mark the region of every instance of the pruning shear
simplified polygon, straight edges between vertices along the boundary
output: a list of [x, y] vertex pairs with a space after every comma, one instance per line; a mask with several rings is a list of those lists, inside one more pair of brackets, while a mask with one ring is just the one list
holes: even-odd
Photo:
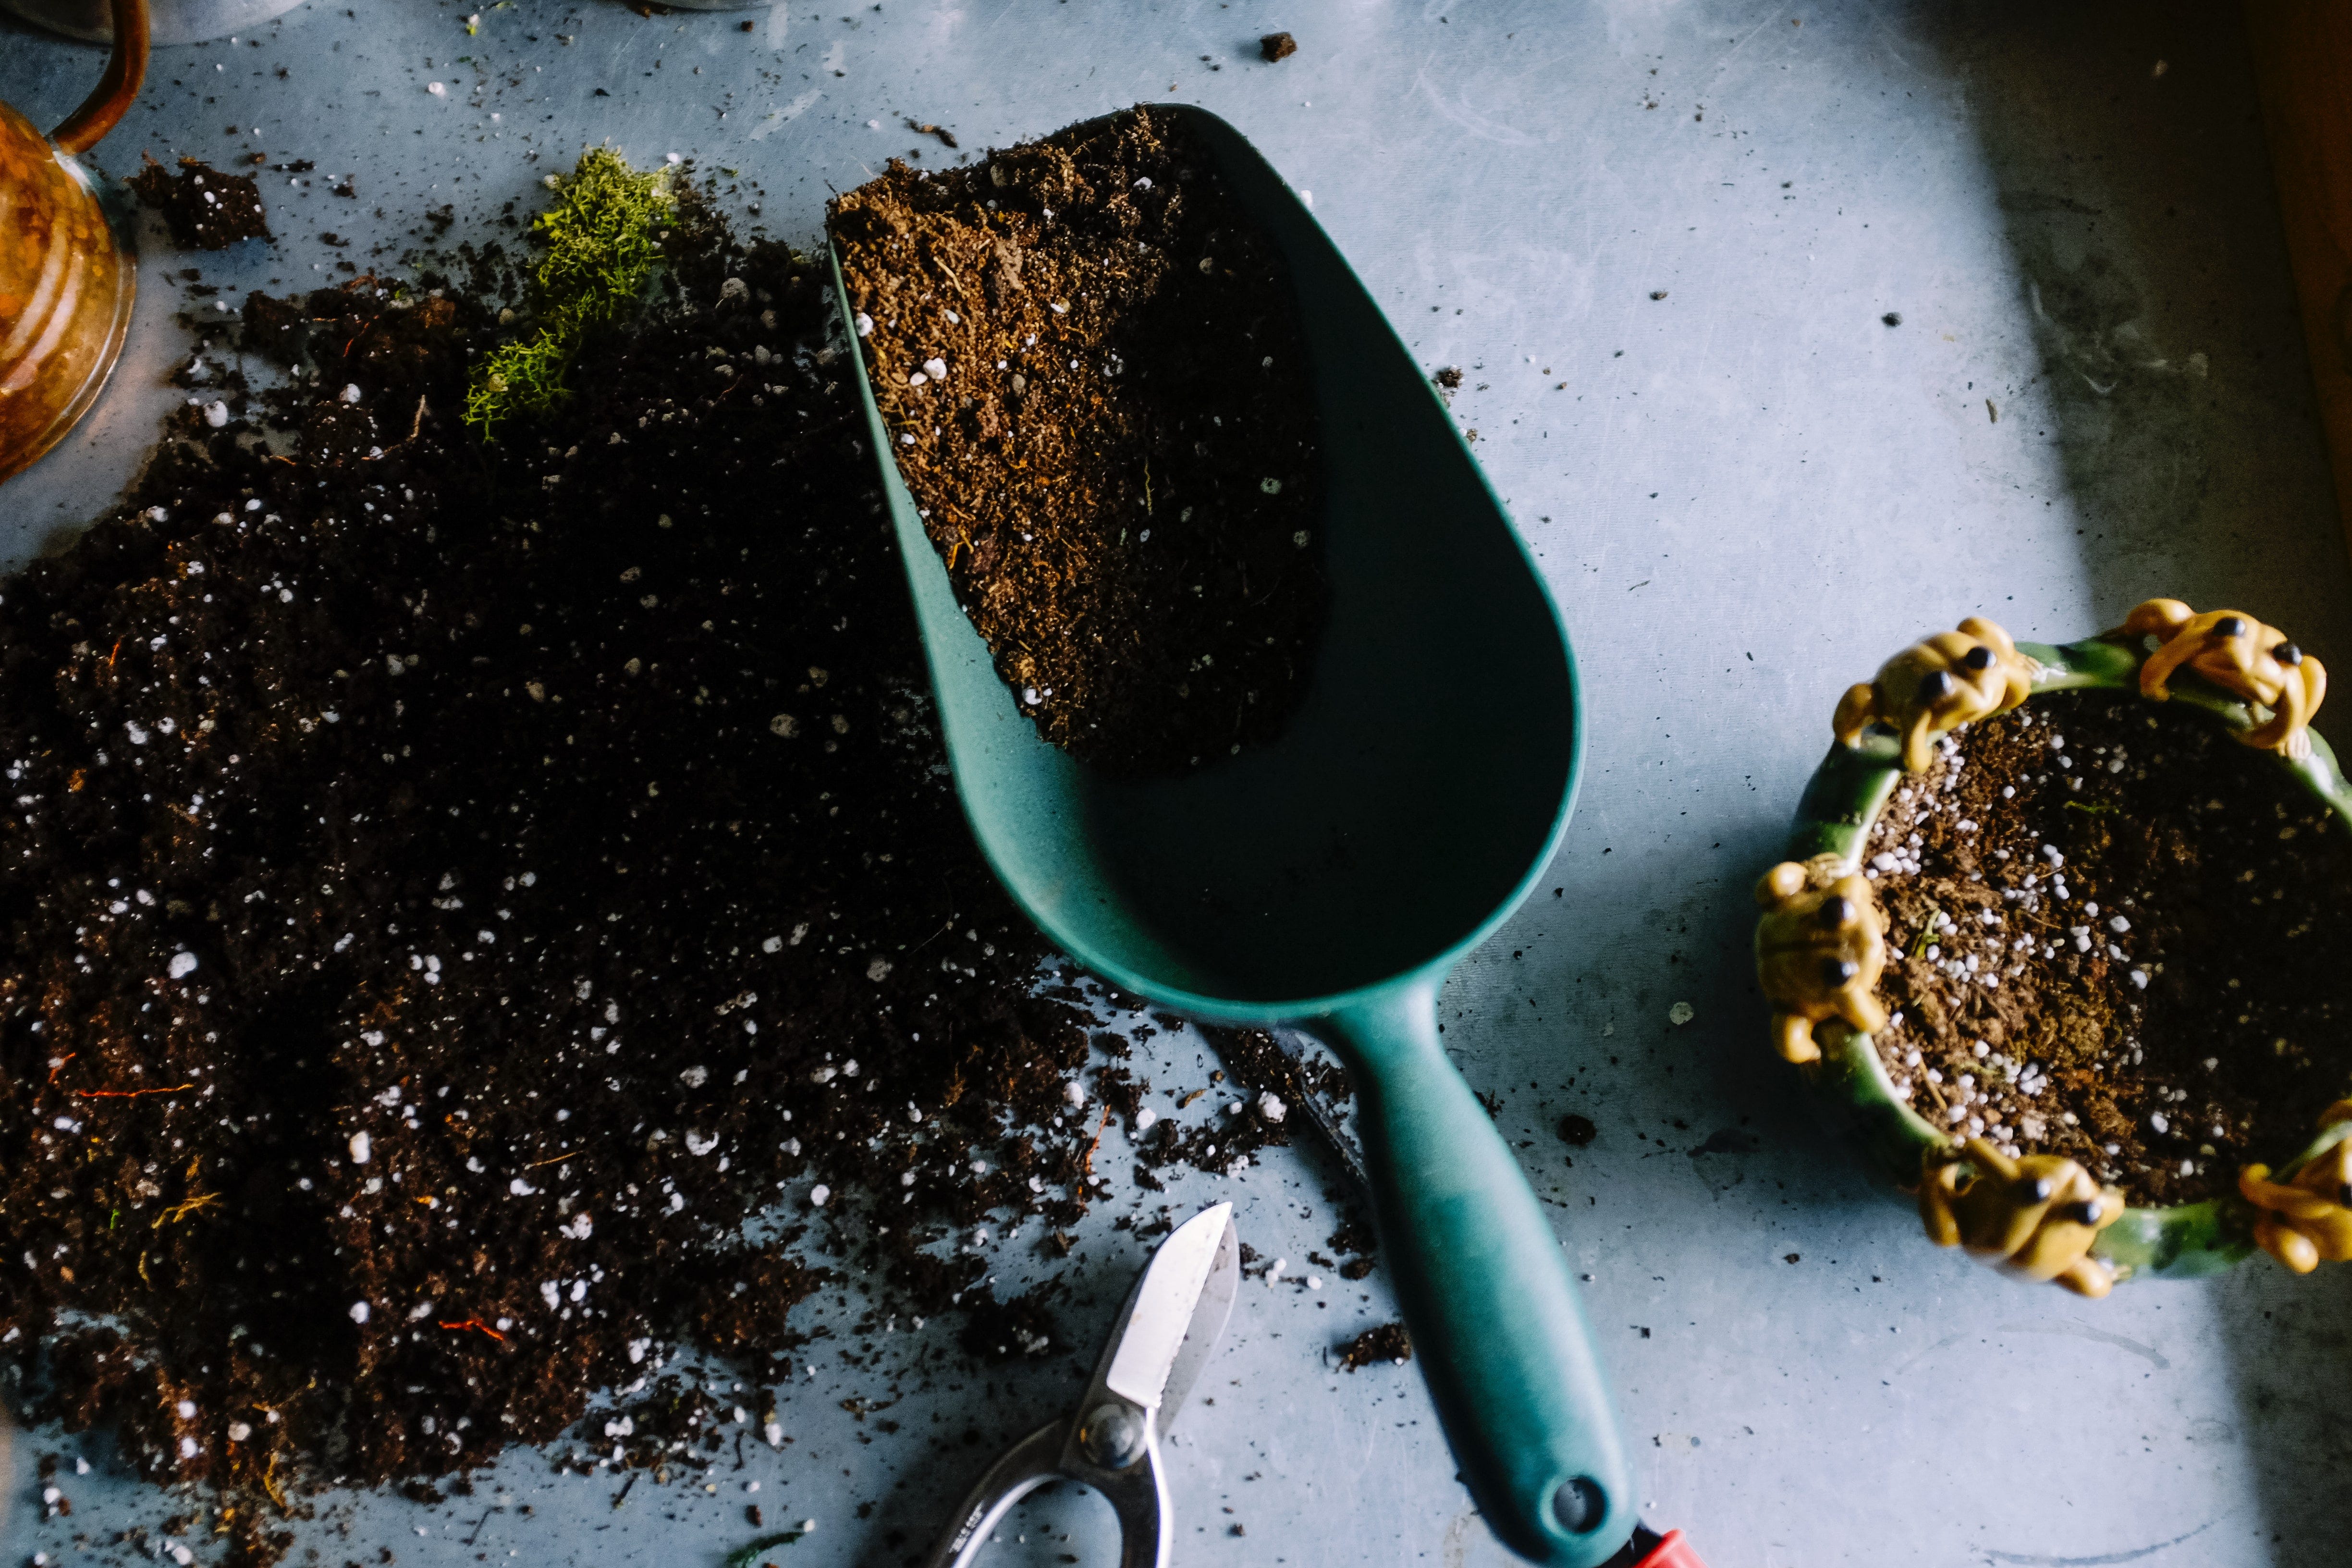
[[1055, 1479], [1074, 1479], [1100, 1492], [1113, 1506], [1121, 1526], [1120, 1568], [1165, 1568], [1174, 1531], [1160, 1445], [1184, 1397], [1214, 1349], [1233, 1310], [1240, 1277], [1239, 1245], [1228, 1202], [1198, 1214], [1168, 1236], [1134, 1286], [1087, 1388], [1073, 1413], [1046, 1425], [1012, 1447], [988, 1470], [959, 1506], [949, 1531], [928, 1561], [928, 1568], [969, 1568], [1004, 1514], [1025, 1494]]

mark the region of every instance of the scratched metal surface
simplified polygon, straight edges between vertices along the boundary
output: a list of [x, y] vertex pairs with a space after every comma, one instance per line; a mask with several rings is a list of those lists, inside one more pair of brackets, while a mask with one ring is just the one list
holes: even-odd
[[[1447, 1037], [1516, 1140], [1581, 1270], [1653, 1521], [1689, 1527], [1717, 1568], [1991, 1564], [2314, 1565], [2342, 1561], [2347, 1308], [2342, 1279], [2293, 1282], [2264, 1263], [2210, 1285], [2133, 1284], [2102, 1304], [2004, 1284], [1922, 1243], [1915, 1222], [1827, 1148], [1765, 1047], [1745, 960], [1747, 883], [1770, 858], [1837, 691], [1911, 636], [1979, 611], [2039, 639], [2085, 633], [2156, 591], [2255, 609], [2331, 661], [2352, 654], [2352, 606], [2233, 8], [2210, 5], [1605, 0], [1581, 6], [1261, 4], [944, 3], [642, 18], [606, 0], [487, 9], [468, 37], [469, 2], [310, 3], [246, 40], [159, 52], [145, 96], [102, 158], [257, 151], [358, 176], [357, 206], [314, 186], [272, 192], [279, 244], [200, 264], [228, 288], [331, 279], [322, 229], [402, 249], [425, 209], [454, 203], [463, 235], [593, 141], [737, 169], [773, 233], [813, 237], [824, 198], [913, 144], [903, 116], [946, 123], [972, 149], [1143, 99], [1190, 99], [1230, 117], [1299, 185], [1426, 363], [1469, 369], [1457, 405], [1567, 610], [1589, 683], [1591, 772], [1550, 889], [1453, 983]], [[553, 1479], [537, 1455], [513, 1455], [463, 1508], [341, 1498], [300, 1531], [323, 1561], [710, 1563], [745, 1540], [742, 1481], [760, 1479], [770, 1520], [816, 1519], [816, 1533], [768, 1557], [802, 1565], [896, 1563], [921, 1543], [992, 1447], [1059, 1410], [1085, 1373], [1077, 1358], [961, 1377], [905, 1370], [953, 1332], [933, 1323], [861, 1374], [822, 1348], [783, 1413], [795, 1441], [705, 1492]], [[1392, 1368], [1335, 1375], [1325, 1348], [1389, 1311], [1377, 1279], [1248, 1292], [1172, 1450], [1182, 1563], [1494, 1563], [1414, 1382]], [[182, 337], [152, 250], [131, 353], [89, 429], [0, 498], [11, 558], [93, 510], [144, 448]], [[1330, 1230], [1329, 1163], [1304, 1151], [1229, 1181], [1189, 1178], [1172, 1194], [1187, 1206], [1230, 1195], [1255, 1247], [1301, 1260]], [[62, 1561], [171, 1505], [129, 1487], [98, 1444], [70, 1520], [37, 1521], [28, 1453], [19, 1445], [6, 1547]], [[52, 120], [79, 97], [95, 58], [24, 32], [0, 30], [0, 95]], [[1041, 1500], [1007, 1529], [1001, 1562], [1106, 1561], [1103, 1512], [1068, 1497]], [[1065, 1322], [1083, 1343], [1108, 1321], [1137, 1257], [1100, 1226], [1082, 1239]], [[1197, 1037], [1160, 1037], [1154, 1079], [1200, 1082]], [[1549, 1127], [1572, 1109], [1601, 1129], [1571, 1167]], [[1275, 26], [1297, 32], [1297, 57], [1265, 67], [1249, 41]], [[893, 1432], [839, 1405], [898, 1396]], [[1007, 1280], [1039, 1268], [1017, 1243], [1002, 1250]]]

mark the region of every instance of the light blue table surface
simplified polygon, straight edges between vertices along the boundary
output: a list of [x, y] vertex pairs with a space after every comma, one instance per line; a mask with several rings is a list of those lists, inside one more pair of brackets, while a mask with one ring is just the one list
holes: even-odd
[[[2132, 1283], [2102, 1303], [2007, 1283], [1922, 1241], [1916, 1223], [1824, 1142], [1766, 1042], [1747, 956], [1749, 881], [1771, 858], [1840, 690], [1906, 640], [1976, 612], [2042, 641], [2084, 635], [2153, 593], [2254, 610], [2332, 663], [2352, 657], [2352, 597], [2234, 5], [1595, 0], [1582, 5], [936, 0], [643, 17], [612, 0], [476, 6], [471, 0], [313, 0], [246, 38], [158, 51], [141, 102], [98, 155], [121, 173], [141, 153], [315, 160], [309, 185], [264, 184], [278, 244], [178, 258], [150, 240], [131, 345], [103, 405], [70, 443], [0, 493], [0, 551], [19, 561], [105, 502], [151, 444], [185, 338], [163, 270], [194, 260], [223, 289], [311, 285], [449, 203], [466, 237], [593, 142], [740, 170], [772, 234], [813, 240], [824, 200], [915, 144], [906, 117], [948, 125], [971, 151], [1142, 100], [1185, 99], [1228, 117], [1297, 184], [1426, 363], [1465, 367], [1456, 406], [1566, 611], [1587, 683], [1590, 769], [1553, 886], [1454, 979], [1444, 1009], [1462, 1070], [1491, 1094], [1588, 1285], [1650, 1520], [1689, 1529], [1715, 1568], [2338, 1565], [2352, 1484], [2347, 1275], [2294, 1280], [2264, 1259], [2210, 1284]], [[523, 1451], [450, 1506], [331, 1497], [289, 1560], [711, 1564], [747, 1538], [745, 1501], [817, 1531], [766, 1556], [791, 1568], [896, 1563], [923, 1545], [994, 1445], [1059, 1412], [1084, 1379], [1083, 1357], [951, 1374], [953, 1324], [931, 1323], [861, 1373], [822, 1347], [782, 1410], [793, 1444], [704, 1491], [556, 1477]], [[1497, 1563], [1410, 1371], [1335, 1372], [1328, 1348], [1391, 1311], [1380, 1278], [1247, 1291], [1171, 1447], [1181, 1564]], [[133, 1486], [103, 1444], [34, 1434], [16, 1454], [5, 1561], [124, 1561], [110, 1535], [186, 1505]], [[1169, 1196], [1186, 1208], [1230, 1196], [1246, 1240], [1301, 1269], [1335, 1224], [1336, 1165], [1302, 1146], [1231, 1179], [1190, 1175]], [[54, 121], [95, 79], [95, 54], [0, 22], [0, 97]], [[1107, 1222], [1149, 1194], [1119, 1193], [1069, 1259], [1065, 1323], [1084, 1342], [1106, 1330], [1141, 1251]], [[1017, 1515], [993, 1563], [1109, 1562], [1108, 1510], [1065, 1494]], [[33, 1453], [87, 1454], [71, 1519], [39, 1522]], [[1206, 1082], [1198, 1035], [1159, 1036], [1142, 1050], [1156, 1081]], [[1551, 1127], [1569, 1110], [1601, 1129], [1571, 1169]], [[1298, 36], [1295, 58], [1258, 63], [1255, 36], [1282, 26]], [[1045, 1268], [1018, 1240], [1000, 1247], [1006, 1285]], [[839, 1405], [898, 1395], [892, 1435]], [[934, 1450], [934, 1427], [977, 1427], [991, 1447]], [[1752, 1132], [1753, 1152], [1694, 1153], [1718, 1129]]]

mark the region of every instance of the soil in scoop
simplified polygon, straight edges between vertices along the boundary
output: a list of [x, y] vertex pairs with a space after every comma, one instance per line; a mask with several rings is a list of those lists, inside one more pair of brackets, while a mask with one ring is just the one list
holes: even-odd
[[[277, 1500], [316, 1485], [458, 1471], [578, 1422], [601, 1387], [649, 1404], [617, 1467], [697, 1476], [728, 1416], [693, 1415], [664, 1363], [691, 1342], [732, 1360], [756, 1436], [805, 1328], [793, 1313], [846, 1248], [914, 1314], [970, 1313], [977, 1354], [1056, 1350], [1042, 1302], [994, 1300], [972, 1226], [1067, 1225], [1106, 1194], [1093, 1152], [1111, 1108], [1133, 1127], [1151, 1087], [1090, 1048], [1076, 986], [1034, 994], [1042, 943], [980, 861], [945, 777], [902, 584], [815, 268], [778, 244], [739, 245], [689, 188], [670, 237], [665, 292], [639, 323], [585, 350], [560, 418], [488, 444], [459, 422], [468, 351], [492, 340], [497, 301], [385, 279], [245, 304], [242, 349], [306, 373], [268, 397], [247, 392], [217, 338], [201, 352], [229, 422], [184, 408], [125, 506], [0, 594], [0, 1341], [37, 1419], [114, 1427], [141, 1473], [224, 1495], [205, 1527], [255, 1560], [283, 1550]], [[1287, 1132], [1252, 1113], [1223, 1117], [1205, 1151], [1171, 1110], [1140, 1143], [1149, 1163], [1230, 1163]], [[589, 1415], [587, 1465], [615, 1447]]]
[[181, 174], [173, 176], [151, 157], [127, 184], [142, 205], [162, 213], [175, 245], [184, 249], [220, 250], [246, 238], [272, 238], [254, 177], [225, 174], [192, 158], [180, 159]]
[[2244, 1163], [2281, 1163], [2310, 1140], [2318, 1112], [2352, 1087], [2352, 970], [2331, 947], [2352, 924], [2352, 847], [2346, 831], [2271, 756], [2239, 744], [2206, 712], [2102, 691], [2041, 696], [2016, 711], [1972, 725], [1942, 748], [1928, 776], [1902, 780], [1864, 852], [1889, 926], [1890, 962], [1879, 994], [1895, 1017], [1875, 1045], [1900, 1093], [1931, 1123], [1956, 1135], [1979, 1132], [2014, 1153], [2062, 1153], [2123, 1190], [2134, 1205], [2190, 1204], [2231, 1191]]
[[830, 219], [893, 456], [999, 672], [1047, 739], [1108, 773], [1130, 777], [1201, 766], [1278, 733], [1304, 690], [1325, 613], [1318, 439], [1292, 287], [1277, 250], [1236, 205], [1203, 153], [1176, 123], [1139, 108], [952, 172], [917, 171], [895, 160], [885, 175], [835, 200]]

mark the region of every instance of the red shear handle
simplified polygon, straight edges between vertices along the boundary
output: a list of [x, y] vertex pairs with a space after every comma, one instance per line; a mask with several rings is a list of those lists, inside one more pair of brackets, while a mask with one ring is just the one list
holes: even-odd
[[1674, 1530], [1665, 1533], [1653, 1549], [1634, 1563], [1633, 1568], [1707, 1568], [1679, 1530]]

